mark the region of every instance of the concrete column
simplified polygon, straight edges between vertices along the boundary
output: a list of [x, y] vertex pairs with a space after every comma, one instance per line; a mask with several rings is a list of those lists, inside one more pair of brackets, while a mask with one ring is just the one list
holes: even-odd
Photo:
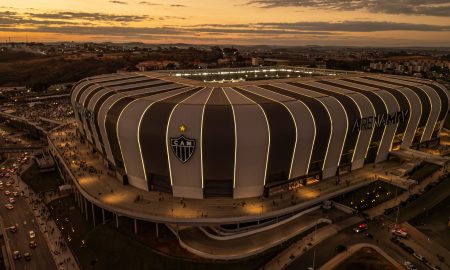
[[137, 226], [137, 219], [134, 219], [134, 233], [137, 234], [138, 233]]
[[102, 223], [105, 224], [105, 213], [103, 207], [102, 210]]
[[92, 215], [94, 228], [96, 226], [95, 213], [94, 205], [95, 204], [91, 203]]
[[84, 212], [83, 205], [82, 206], [83, 201], [81, 200], [84, 198], [81, 197], [79, 193], [78, 194], [79, 198], [78, 203], [82, 213]]
[[159, 235], [159, 223], [155, 223], [156, 232], [156, 236], [158, 239]]
[[84, 197], [84, 201], [85, 211], [86, 219], [88, 222], [89, 219], [88, 214], [87, 201]]
[[119, 228], [119, 218], [117, 214], [115, 214], [116, 218], [116, 228]]
[[78, 198], [77, 193], [74, 189], [73, 193], [75, 202], [78, 203]]

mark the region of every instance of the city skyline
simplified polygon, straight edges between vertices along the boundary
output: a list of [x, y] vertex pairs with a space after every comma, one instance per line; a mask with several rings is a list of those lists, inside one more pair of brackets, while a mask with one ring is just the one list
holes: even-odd
[[407, 0], [394, 2], [365, 0], [349, 1], [307, 0], [303, 1], [283, 0], [233, 0], [223, 4], [216, 1], [146, 1], [85, 0], [68, 3], [55, 3], [49, 0], [27, 1], [0, 0], [0, 40], [20, 42], [28, 41], [45, 42], [63, 41], [124, 42], [209, 44], [262, 45], [312, 45], [393, 46], [448, 46], [450, 42], [450, 3], [440, 0], [427, 1]]

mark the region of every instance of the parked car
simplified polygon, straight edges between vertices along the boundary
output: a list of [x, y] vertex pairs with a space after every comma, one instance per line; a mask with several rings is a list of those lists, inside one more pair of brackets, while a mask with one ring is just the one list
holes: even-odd
[[8, 203], [4, 205], [6, 209], [7, 208], [9, 210], [10, 210], [14, 209], [14, 205], [13, 205], [9, 203]]
[[13, 252], [13, 259], [16, 260], [20, 260], [21, 259], [21, 255], [20, 251], [17, 250]]
[[433, 270], [441, 270], [441, 269], [440, 267], [429, 262], [425, 262], [426, 265]]
[[398, 244], [399, 243], [399, 239], [395, 236], [390, 239], [390, 240], [395, 243]]
[[12, 193], [8, 190], [5, 190], [4, 193], [7, 197], [8, 196]]
[[345, 251], [347, 250], [347, 246], [341, 244], [337, 246], [336, 246], [335, 250], [340, 253], [341, 252]]
[[410, 247], [405, 244], [401, 243], [404, 244], [400, 246], [407, 252], [411, 254], [414, 254], [414, 250]]
[[35, 232], [32, 230], [30, 230], [29, 233], [29, 237], [30, 239], [34, 239], [35, 237]]
[[36, 248], [37, 244], [36, 241], [32, 240], [29, 242], [29, 247], [32, 248]]
[[401, 228], [397, 228], [392, 230], [392, 234], [394, 234], [395, 235], [403, 238], [407, 238], [408, 234], [405, 229]]
[[14, 204], [15, 203], [15, 199], [12, 197], [11, 197], [7, 200], [9, 200], [9, 203]]
[[9, 226], [9, 230], [13, 233], [17, 232], [17, 227], [18, 226], [14, 225], [10, 227]]
[[358, 233], [368, 230], [368, 225], [366, 223], [362, 223], [357, 226], [359, 227], [353, 228], [353, 232], [354, 230], [357, 234]]
[[425, 262], [427, 261], [425, 257], [420, 254], [414, 253], [413, 252], [413, 256], [419, 260], [420, 261]]
[[404, 264], [405, 268], [409, 270], [417, 270], [417, 269], [411, 262], [407, 261], [405, 261]]
[[25, 252], [27, 253], [24, 253], [24, 257], [26, 261], [30, 261], [31, 259], [31, 254], [29, 252]]

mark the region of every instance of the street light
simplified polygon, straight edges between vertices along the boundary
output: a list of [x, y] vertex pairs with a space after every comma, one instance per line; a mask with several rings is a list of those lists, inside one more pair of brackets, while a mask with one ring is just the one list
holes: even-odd
[[[316, 239], [316, 234], [318, 222], [318, 220], [316, 220], [315, 225], [314, 235], [313, 240], [315, 243]], [[315, 258], [316, 252], [316, 248], [314, 248], [313, 255], [313, 260], [312, 269], [314, 270], [315, 264]]]
[[[401, 205], [397, 204], [397, 212], [395, 222], [395, 226], [397, 229], [398, 223], [398, 219], [400, 206]], [[398, 188], [396, 185], [396, 190], [395, 197], [396, 199], [395, 198], [395, 203], [397, 203], [397, 196]]]
[[314, 270], [315, 266], [315, 261], [316, 249], [314, 249], [313, 255], [313, 259], [312, 270]]

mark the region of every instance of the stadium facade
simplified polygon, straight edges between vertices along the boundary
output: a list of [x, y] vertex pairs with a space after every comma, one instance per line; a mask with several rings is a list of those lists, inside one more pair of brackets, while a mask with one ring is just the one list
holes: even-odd
[[276, 68], [231, 69], [200, 71], [118, 73], [87, 78], [77, 83], [71, 93], [71, 101], [74, 108], [79, 132], [89, 143], [93, 151], [98, 151], [122, 183], [141, 189], [167, 192], [176, 197], [193, 198], [223, 197], [244, 198], [263, 196], [270, 188], [310, 178], [323, 179], [361, 168], [366, 164], [384, 161], [392, 150], [410, 147], [437, 139], [448, 111], [450, 96], [445, 87], [435, 82], [411, 77], [282, 67]]

